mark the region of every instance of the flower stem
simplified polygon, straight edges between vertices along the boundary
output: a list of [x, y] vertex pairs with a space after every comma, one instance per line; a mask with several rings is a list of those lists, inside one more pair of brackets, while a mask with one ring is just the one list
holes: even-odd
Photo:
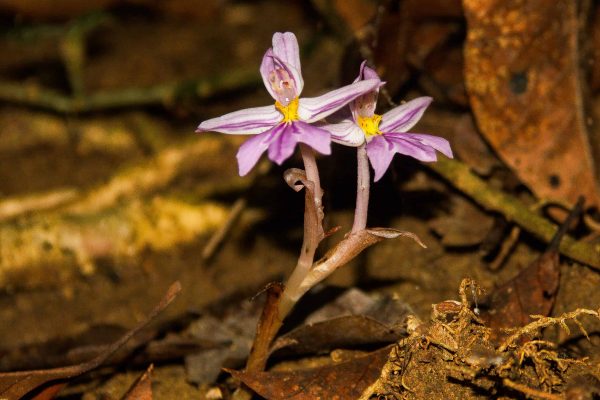
[[366, 148], [366, 144], [362, 144], [357, 150], [357, 194], [354, 221], [351, 233], [356, 233], [366, 228], [367, 222], [370, 184], [370, 173]]
[[314, 200], [318, 210], [322, 208], [322, 201], [323, 191], [320, 184], [320, 179], [314, 151], [312, 148], [302, 143], [299, 144], [299, 145], [304, 164], [306, 175], [308, 181], [312, 181], [314, 185]]
[[[306, 291], [301, 288], [302, 283], [311, 270], [318, 245], [324, 236], [322, 224], [323, 216], [322, 198], [323, 192], [321, 188], [318, 170], [314, 150], [306, 145], [300, 144], [301, 153], [303, 158], [305, 169], [305, 181], [303, 181], [305, 188], [304, 236], [301, 250], [296, 267], [287, 281], [286, 286], [282, 289], [280, 285], [271, 285], [267, 292], [268, 298], [259, 322], [252, 350], [247, 361], [246, 370], [255, 372], [264, 370], [268, 357], [270, 347], [285, 319], [298, 300]], [[233, 398], [237, 400], [246, 399], [247, 391], [242, 390]]]
[[[324, 214], [322, 204], [322, 199], [323, 191], [320, 185], [320, 180], [314, 150], [306, 145], [300, 143], [300, 149], [304, 164], [307, 181], [312, 182], [312, 190], [306, 188], [304, 227], [304, 236], [301, 250], [296, 267], [286, 283], [279, 306], [279, 316], [282, 320], [289, 313], [302, 294], [299, 290], [301, 284], [313, 265], [315, 253], [320, 242], [324, 236], [322, 222]], [[311, 209], [316, 209], [316, 219], [311, 216]], [[314, 201], [314, 206], [308, 202]]]

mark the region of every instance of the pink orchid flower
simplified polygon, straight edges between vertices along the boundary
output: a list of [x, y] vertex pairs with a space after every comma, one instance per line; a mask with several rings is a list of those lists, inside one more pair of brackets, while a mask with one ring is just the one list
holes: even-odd
[[[349, 104], [353, 117], [336, 124], [330, 124], [322, 126], [331, 133], [333, 141], [341, 144], [358, 147], [366, 142], [367, 155], [375, 172], [374, 181], [378, 181], [387, 170], [395, 154], [398, 153], [413, 157], [421, 161], [430, 162], [437, 160], [436, 150], [450, 158], [454, 157], [448, 141], [441, 137], [425, 134], [407, 133], [420, 119], [432, 100], [432, 97], [420, 97], [407, 102], [393, 109], [382, 115], [375, 114], [379, 85], [373, 90], [361, 96]], [[375, 80], [380, 81], [377, 73], [363, 62], [360, 69], [360, 73], [355, 82], [363, 82]]]
[[274, 105], [244, 109], [201, 122], [196, 132], [213, 131], [229, 134], [257, 135], [244, 142], [240, 147], [237, 154], [240, 176], [246, 175], [256, 164], [263, 153], [267, 150], [270, 159], [280, 165], [293, 154], [297, 143], [304, 143], [320, 153], [328, 155], [331, 151], [331, 136], [329, 131], [311, 124], [333, 113], [361, 95], [373, 90], [380, 82], [376, 79], [369, 79], [354, 83], [313, 98], [299, 98], [304, 85], [302, 77], [298, 43], [294, 34], [290, 32], [273, 34], [272, 47], [264, 55], [260, 68], [260, 72], [267, 90], [275, 101]]

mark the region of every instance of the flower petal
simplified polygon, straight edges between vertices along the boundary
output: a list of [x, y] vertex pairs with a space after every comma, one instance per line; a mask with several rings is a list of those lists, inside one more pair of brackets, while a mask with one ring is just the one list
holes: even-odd
[[410, 137], [406, 134], [402, 133], [385, 133], [382, 135], [388, 143], [390, 143], [391, 147], [394, 152], [409, 156], [424, 162], [432, 162], [437, 160], [437, 156], [434, 148], [415, 139]]
[[273, 45], [273, 54], [291, 67], [295, 68], [297, 72], [301, 74], [301, 67], [298, 42], [293, 32], [288, 32], [282, 33], [278, 32], [273, 35], [272, 43]]
[[239, 171], [239, 175], [242, 176], [246, 175], [256, 164], [264, 152], [275, 139], [281, 134], [284, 124], [279, 124], [267, 131], [257, 135], [249, 139], [242, 144], [238, 150], [237, 156]]
[[348, 119], [336, 124], [326, 124], [320, 127], [330, 132], [332, 141], [346, 146], [357, 147], [365, 142], [365, 136], [363, 130], [352, 120]]
[[367, 155], [374, 170], [374, 181], [376, 182], [381, 179], [381, 178], [387, 170], [395, 154], [390, 143], [386, 141], [382, 135], [378, 135], [368, 142], [366, 147]]
[[282, 114], [276, 109], [274, 105], [259, 107], [244, 109], [215, 118], [204, 121], [198, 126], [196, 132], [213, 131], [229, 134], [256, 134], [264, 132], [280, 122], [283, 118]]
[[380, 81], [380, 86], [371, 91], [360, 96], [350, 103], [350, 110], [355, 121], [357, 121], [359, 117], [372, 117], [374, 114], [378, 97], [379, 89], [383, 84], [375, 71], [367, 66], [366, 60], [361, 63], [359, 75], [354, 82], [357, 82], [370, 79], [375, 79]]
[[[261, 77], [266, 88], [273, 98], [286, 106], [292, 100], [300, 95], [304, 84], [301, 73], [294, 67], [276, 56], [272, 48], [269, 48], [263, 57], [260, 68]], [[284, 87], [282, 85], [288, 78], [291, 79], [293, 87]], [[286, 77], [281, 75], [287, 75]]]
[[319, 120], [333, 113], [359, 96], [375, 89], [380, 86], [380, 80], [371, 79], [354, 83], [332, 91], [320, 96], [312, 98], [300, 98], [298, 111], [300, 119], [306, 122], [311, 123]]
[[381, 131], [388, 132], [406, 132], [418, 122], [422, 116], [424, 112], [431, 102], [433, 98], [424, 96], [414, 99], [391, 110], [384, 114], [379, 127]]
[[331, 150], [330, 145], [331, 141], [331, 137], [329, 132], [325, 130], [300, 121], [296, 121], [282, 125], [281, 134], [274, 137], [268, 148], [269, 152], [269, 158], [276, 163], [280, 165], [292, 155], [295, 149], [297, 143], [304, 143], [311, 147], [320, 153], [325, 154], [330, 154]]
[[413, 139], [417, 140], [421, 143], [425, 145], [429, 146], [445, 155], [445, 156], [449, 158], [453, 158], [453, 153], [450, 146], [449, 142], [444, 138], [427, 134], [408, 133], [404, 133], [403, 136]]
[[365, 60], [361, 63], [359, 71], [359, 76], [355, 79], [354, 83], [362, 80], [375, 79], [380, 79], [379, 75], [376, 72], [376, 71], [366, 65], [367, 61]]
[[300, 121], [296, 121], [292, 124], [294, 128], [301, 132], [298, 141], [299, 142], [306, 144], [318, 152], [325, 155], [331, 154], [331, 136], [330, 132], [322, 128]]
[[281, 124], [280, 132], [269, 145], [268, 150], [268, 155], [271, 160], [279, 165], [280, 165], [293, 154], [295, 148], [298, 141], [298, 135], [294, 133], [291, 122], [285, 124]]

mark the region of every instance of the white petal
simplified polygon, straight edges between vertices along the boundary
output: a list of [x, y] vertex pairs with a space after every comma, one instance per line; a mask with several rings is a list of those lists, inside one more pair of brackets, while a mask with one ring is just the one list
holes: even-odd
[[320, 127], [330, 132], [332, 141], [339, 144], [353, 147], [357, 147], [365, 142], [365, 135], [361, 128], [352, 120], [349, 119], [336, 124], [327, 124]]
[[426, 109], [432, 101], [432, 97], [419, 97], [392, 109], [383, 115], [379, 128], [383, 132], [406, 132], [411, 128], [419, 121]]
[[300, 98], [298, 113], [301, 120], [310, 123], [317, 121], [330, 115], [361, 95], [375, 89], [380, 86], [380, 80], [372, 79], [354, 83], [332, 91], [320, 96], [312, 98]]
[[249, 108], [226, 114], [222, 116], [204, 121], [197, 127], [197, 132], [208, 131], [212, 131], [230, 134], [256, 134], [261, 133], [271, 128], [277, 124], [283, 119], [283, 115], [276, 109], [274, 105], [259, 107]]

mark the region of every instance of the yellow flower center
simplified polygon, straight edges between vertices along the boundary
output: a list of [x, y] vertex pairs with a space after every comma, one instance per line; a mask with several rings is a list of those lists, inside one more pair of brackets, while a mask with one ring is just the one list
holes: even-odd
[[383, 116], [375, 114], [370, 117], [366, 117], [358, 116], [357, 123], [364, 133], [366, 137], [369, 137], [382, 134], [379, 130], [379, 124]]
[[298, 111], [298, 107], [299, 101], [297, 97], [291, 101], [286, 107], [278, 101], [275, 102], [275, 106], [283, 115], [283, 123], [295, 121], [299, 119]]

